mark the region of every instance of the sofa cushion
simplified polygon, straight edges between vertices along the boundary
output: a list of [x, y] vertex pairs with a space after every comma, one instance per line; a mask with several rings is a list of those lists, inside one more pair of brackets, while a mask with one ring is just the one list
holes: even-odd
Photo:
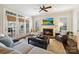
[[0, 54], [15, 54], [22, 53], [18, 51], [8, 47], [1, 43], [0, 44]]
[[27, 42], [22, 42], [24, 43], [21, 43], [13, 47], [13, 49], [17, 50], [24, 54], [28, 53], [34, 46], [31, 45], [26, 43]]
[[35, 47], [33, 49], [28, 52], [28, 54], [53, 54], [53, 52], [48, 51], [41, 48]]

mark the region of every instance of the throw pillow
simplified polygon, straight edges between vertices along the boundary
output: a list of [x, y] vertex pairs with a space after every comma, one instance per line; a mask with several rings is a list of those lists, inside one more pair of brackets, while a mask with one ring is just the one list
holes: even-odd
[[0, 42], [7, 46], [8, 47], [12, 47], [13, 46], [13, 42], [12, 38], [7, 35], [3, 36], [5, 37], [0, 37]]

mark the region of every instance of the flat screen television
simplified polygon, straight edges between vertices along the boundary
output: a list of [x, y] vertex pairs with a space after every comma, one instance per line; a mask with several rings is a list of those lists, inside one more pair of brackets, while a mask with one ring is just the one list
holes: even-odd
[[43, 20], [43, 25], [54, 25], [53, 22], [53, 20]]
[[55, 25], [53, 24], [53, 20], [55, 20], [55, 18], [48, 17], [50, 18], [45, 18], [47, 19], [43, 20], [43, 25]]

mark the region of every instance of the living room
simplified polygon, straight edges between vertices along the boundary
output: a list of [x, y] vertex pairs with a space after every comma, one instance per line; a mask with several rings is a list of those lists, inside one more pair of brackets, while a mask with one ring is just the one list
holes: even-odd
[[[72, 53], [79, 53], [78, 48], [79, 50], [79, 44], [77, 36], [78, 35], [79, 27], [78, 23], [79, 21], [78, 21], [79, 5], [77, 4], [70, 4], [72, 5], [66, 4], [1, 4], [0, 7], [0, 34], [1, 32], [0, 37], [0, 44], [9, 47], [7, 48], [5, 47], [0, 50], [2, 54], [9, 54], [7, 53], [14, 54], [19, 54], [17, 53], [24, 54], [64, 54], [69, 53], [67, 54]], [[70, 35], [72, 40], [73, 37], [71, 36], [77, 37], [74, 39], [77, 39], [76, 42], [71, 40], [71, 44], [69, 40], [69, 43], [71, 45], [75, 44], [74, 45], [74, 47], [69, 46], [65, 47], [67, 45], [63, 44], [66, 43], [62, 40], [66, 40], [63, 38], [65, 38], [69, 35]], [[63, 36], [66, 35], [65, 37]], [[11, 49], [8, 48], [10, 47]], [[10, 49], [10, 53], [9, 51]], [[70, 37], [69, 38], [70, 40]]]

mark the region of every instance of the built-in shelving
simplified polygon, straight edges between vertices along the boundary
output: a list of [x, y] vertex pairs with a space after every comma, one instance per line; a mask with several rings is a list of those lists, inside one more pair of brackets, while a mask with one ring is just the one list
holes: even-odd
[[[14, 11], [16, 11], [8, 10], [8, 9], [6, 9], [4, 10], [4, 15], [5, 17], [4, 17], [4, 24], [3, 24], [4, 25], [4, 33], [8, 34], [9, 36], [16, 38], [21, 36], [24, 35], [24, 36], [26, 35], [26, 31], [28, 31], [29, 32], [29, 23], [28, 23], [30, 21], [26, 22], [27, 19], [25, 17], [25, 16], [20, 13]], [[5, 24], [5, 25], [4, 25]], [[26, 28], [27, 27], [27, 28]]]

